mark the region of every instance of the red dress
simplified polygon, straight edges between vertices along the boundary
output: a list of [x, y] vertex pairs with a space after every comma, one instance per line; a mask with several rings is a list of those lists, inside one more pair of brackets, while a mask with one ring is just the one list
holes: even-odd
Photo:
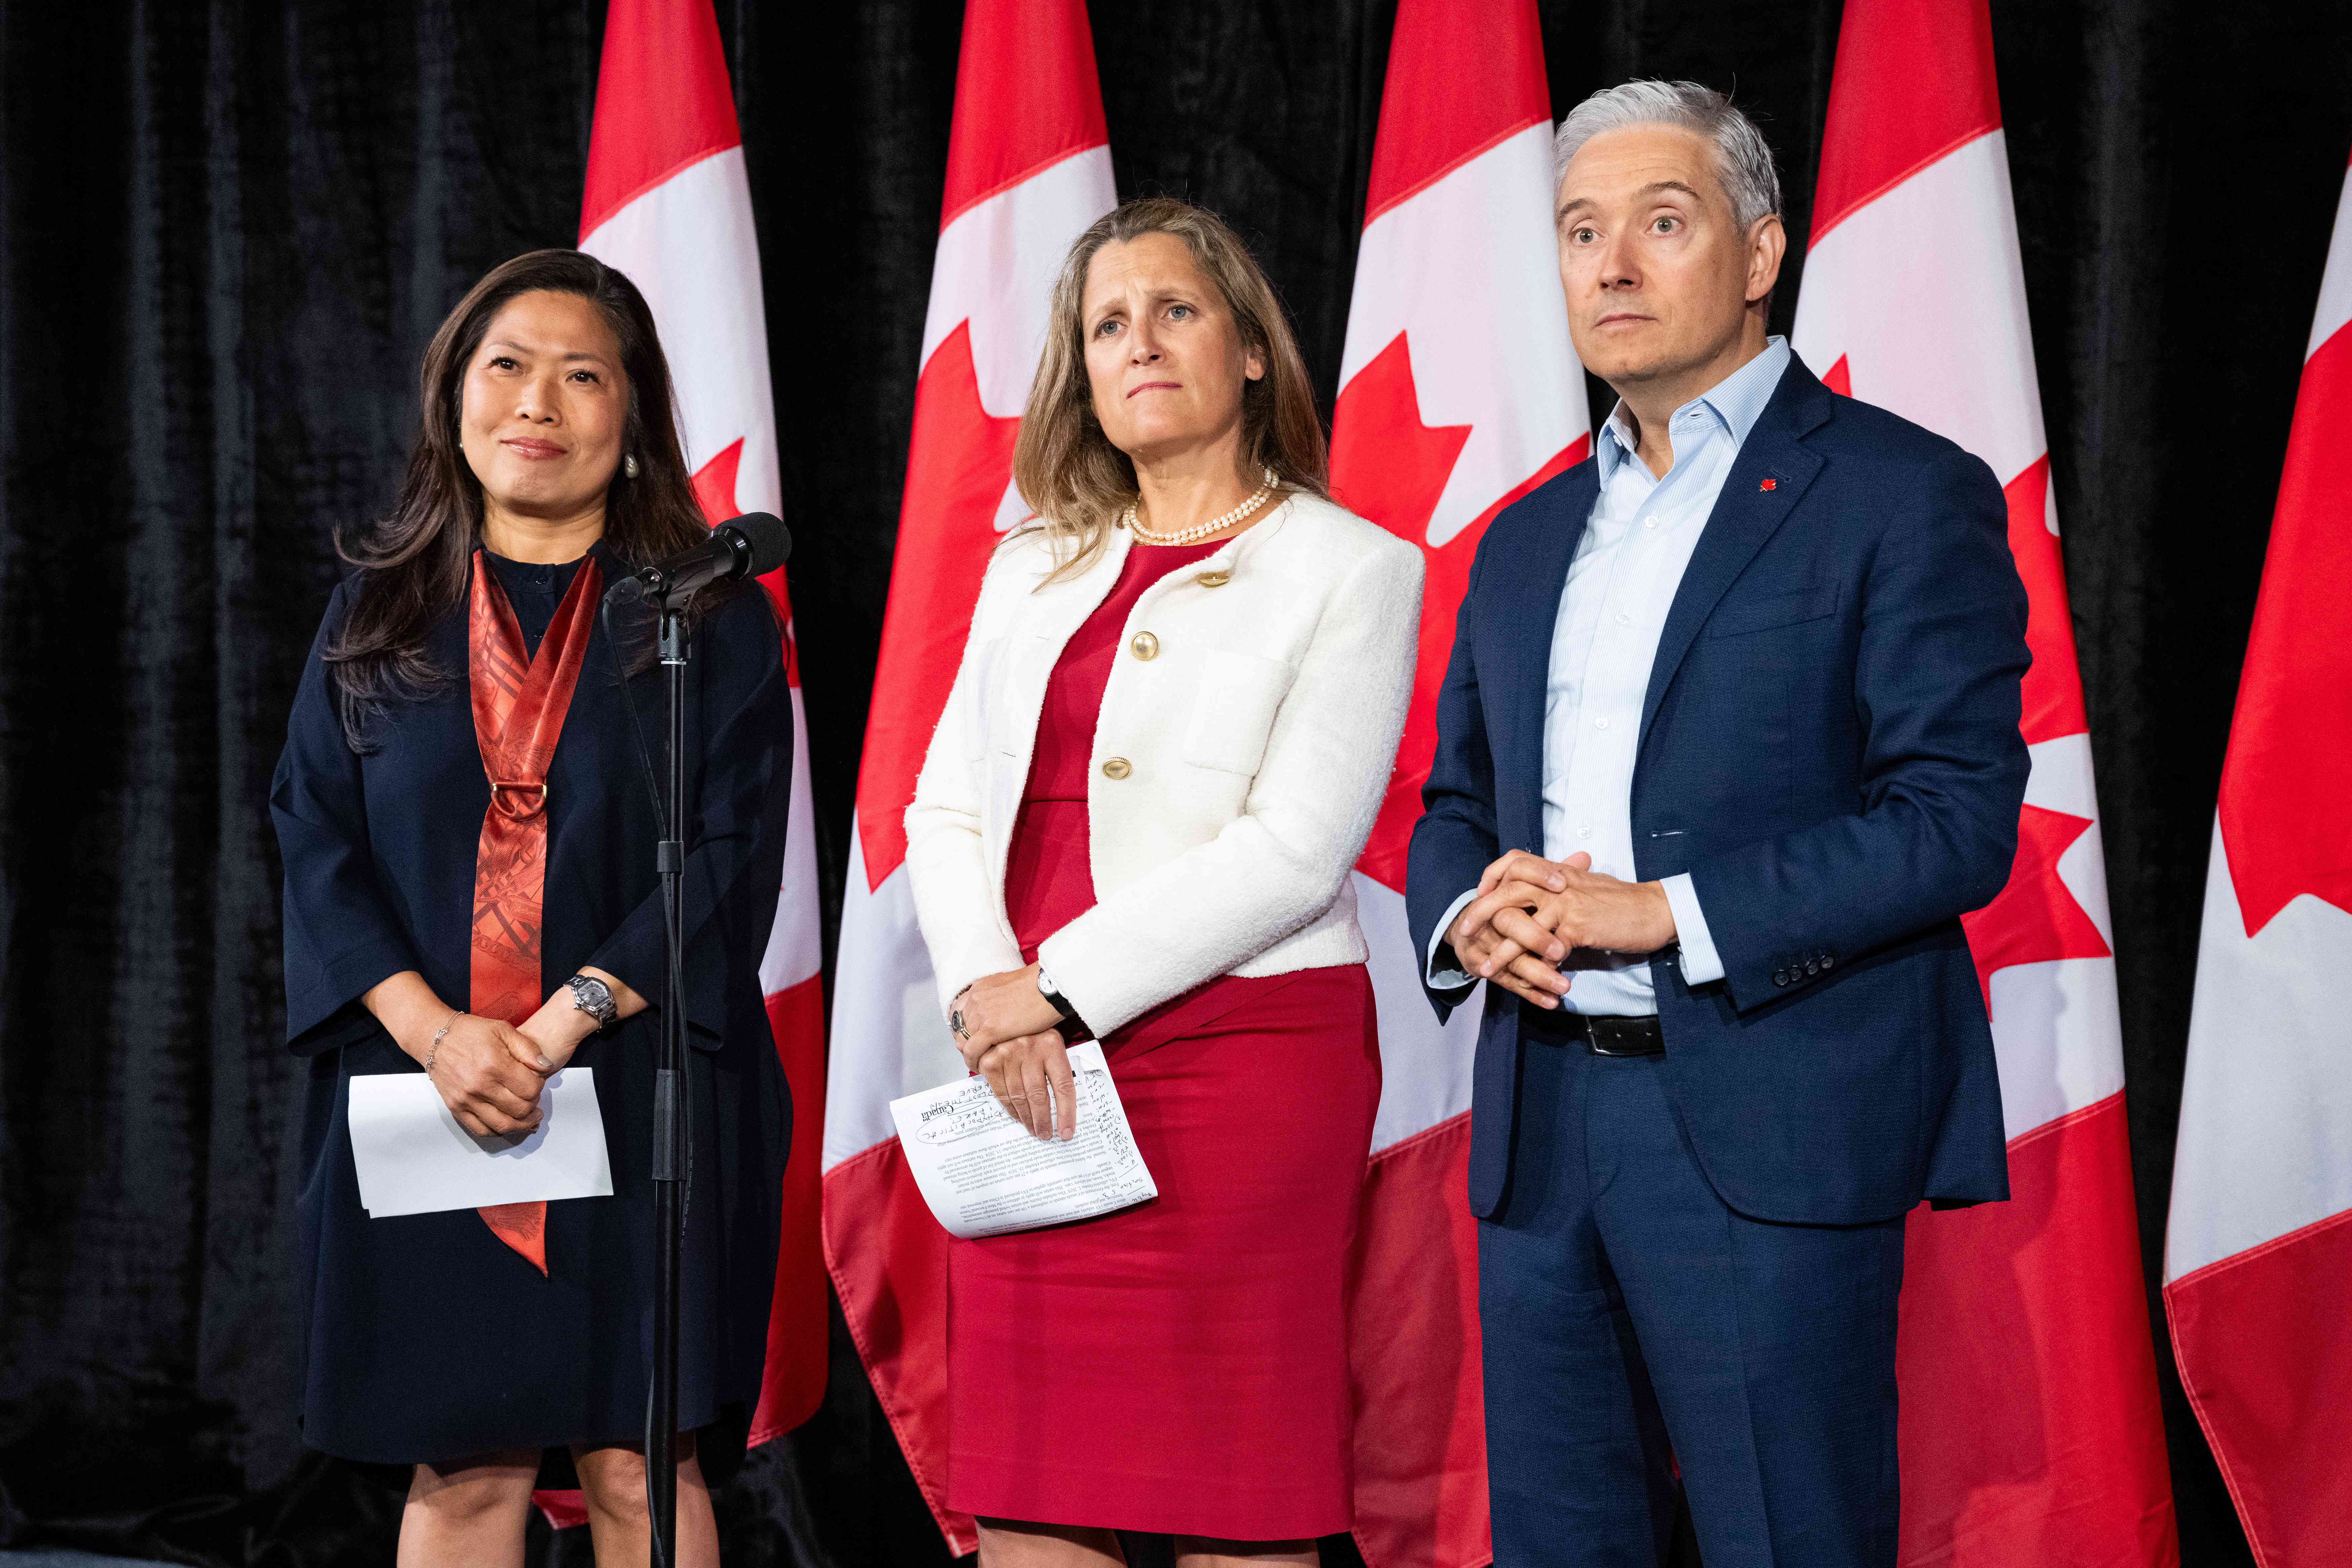
[[[1341, 1532], [1350, 1526], [1350, 1401], [1345, 1317], [1346, 1269], [1381, 1083], [1372, 990], [1366, 967], [1355, 963], [1257, 978], [1217, 977], [1112, 1032], [1103, 1046], [1137, 1143], [1160, 1189], [1156, 1201], [1084, 1223], [949, 1246], [949, 1506], [982, 1517], [1262, 1542]], [[1048, 685], [1031, 773], [1009, 852], [1005, 898], [1024, 955], [1094, 903], [1086, 800], [1096, 718], [1129, 611], [1150, 584], [1214, 552], [1212, 544], [1132, 548], [1115, 589], [1067, 644]]]

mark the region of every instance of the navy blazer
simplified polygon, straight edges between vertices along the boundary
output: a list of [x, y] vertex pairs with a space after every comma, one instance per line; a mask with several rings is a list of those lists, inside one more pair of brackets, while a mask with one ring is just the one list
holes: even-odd
[[[1630, 804], [1636, 873], [1644, 881], [1688, 872], [1726, 971], [1721, 982], [1688, 987], [1672, 947], [1653, 959], [1668, 1089], [1705, 1173], [1728, 1205], [1760, 1220], [1843, 1225], [1889, 1219], [1927, 1197], [1950, 1204], [2008, 1196], [2002, 1106], [1984, 1002], [1958, 916], [1989, 903], [2009, 878], [2030, 761], [2019, 731], [2027, 600], [2008, 547], [2005, 497], [1983, 461], [1887, 411], [1832, 395], [1794, 359], [1733, 465], [1671, 605], [1647, 687]], [[1566, 574], [1597, 496], [1597, 464], [1588, 458], [1499, 514], [1478, 547], [1436, 711], [1438, 741], [1410, 852], [1407, 909], [1421, 952], [1449, 906], [1504, 849], [1543, 850], [1540, 808], [1549, 650]], [[1473, 1212], [1491, 1215], [1508, 1193], [1523, 1003], [1491, 985], [1476, 1052], [1469, 1179]], [[1431, 992], [1441, 1019], [1464, 996]]]

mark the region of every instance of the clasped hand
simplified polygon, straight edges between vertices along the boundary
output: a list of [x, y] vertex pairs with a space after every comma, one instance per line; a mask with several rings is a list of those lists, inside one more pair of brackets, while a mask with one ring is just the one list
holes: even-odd
[[1073, 1138], [1076, 1128], [1075, 1085], [1057, 1012], [1038, 989], [1036, 964], [981, 978], [959, 994], [952, 1007], [955, 1043], [969, 1070], [981, 1075], [1007, 1112], [1037, 1138]]
[[1571, 983], [1559, 968], [1578, 948], [1647, 953], [1670, 943], [1676, 934], [1672, 910], [1660, 882], [1632, 883], [1590, 870], [1591, 857], [1581, 851], [1558, 863], [1522, 850], [1499, 857], [1483, 874], [1477, 894], [1448, 929], [1447, 939], [1465, 973], [1490, 981], [1536, 1005], [1558, 1009]]
[[560, 1066], [535, 1039], [515, 1026], [495, 1019], [463, 1014], [453, 1021], [436, 1047], [430, 1047], [428, 1076], [455, 1118], [467, 1131], [477, 1136], [509, 1136], [536, 1130], [543, 1114], [541, 1098], [543, 1083]]
[[430, 1077], [459, 1124], [477, 1136], [510, 1136], [536, 1130], [542, 1116], [541, 1091], [546, 1079], [564, 1067], [597, 1025], [592, 1016], [575, 1007], [570, 989], [561, 987], [520, 1026], [470, 1015], [459, 1016], [432, 1055]]

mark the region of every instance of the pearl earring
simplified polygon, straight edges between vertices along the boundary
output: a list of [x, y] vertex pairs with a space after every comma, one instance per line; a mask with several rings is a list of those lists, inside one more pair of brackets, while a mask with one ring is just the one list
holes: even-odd
[[636, 458], [632, 455], [625, 455], [624, 472], [625, 477], [631, 479], [637, 478], [640, 470]]

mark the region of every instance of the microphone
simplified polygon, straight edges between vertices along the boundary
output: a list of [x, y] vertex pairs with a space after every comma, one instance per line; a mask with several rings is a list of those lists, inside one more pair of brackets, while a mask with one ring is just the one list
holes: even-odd
[[761, 575], [784, 564], [792, 551], [792, 539], [786, 525], [772, 513], [753, 511], [716, 525], [706, 541], [615, 582], [606, 596], [616, 602], [642, 601], [656, 608], [679, 609], [698, 591], [717, 580]]

